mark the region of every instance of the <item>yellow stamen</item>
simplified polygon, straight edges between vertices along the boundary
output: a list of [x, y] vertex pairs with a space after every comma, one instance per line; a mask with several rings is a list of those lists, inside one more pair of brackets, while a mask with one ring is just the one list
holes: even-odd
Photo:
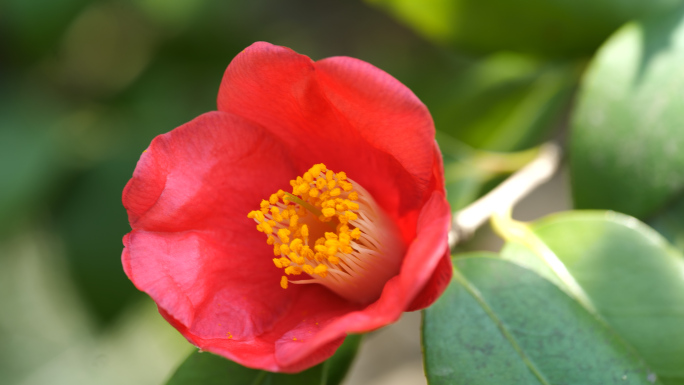
[[279, 229], [277, 233], [278, 237], [280, 238], [281, 242], [285, 243], [289, 243], [289, 236], [291, 232], [289, 230], [285, 229]]
[[285, 290], [289, 284], [288, 276], [308, 275], [309, 279], [296, 277], [291, 283], [320, 283], [347, 299], [361, 303], [366, 303], [379, 297], [385, 282], [398, 273], [405, 247], [396, 226], [382, 212], [368, 192], [349, 178], [345, 172], [334, 173], [323, 164], [315, 164], [306, 172], [290, 181], [291, 193], [281, 189], [259, 203], [259, 209], [251, 211], [246, 216], [256, 222], [257, 230], [266, 234], [268, 245], [272, 245], [274, 254], [273, 264], [285, 273], [281, 278], [280, 285]]
[[326, 277], [327, 273], [327, 266], [323, 265], [324, 264], [319, 264], [314, 270], [314, 274], [316, 274], [324, 278]]

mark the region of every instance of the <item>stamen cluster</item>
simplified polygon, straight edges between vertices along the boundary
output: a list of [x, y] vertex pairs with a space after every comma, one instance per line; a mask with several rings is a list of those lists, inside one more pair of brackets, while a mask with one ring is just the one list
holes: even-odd
[[[387, 219], [369, 194], [356, 183], [347, 178], [344, 172], [335, 173], [323, 164], [316, 164], [301, 176], [291, 181], [292, 193], [280, 190], [261, 202], [259, 210], [251, 211], [247, 216], [257, 222], [257, 230], [267, 235], [267, 244], [272, 245], [275, 257], [273, 261], [275, 266], [284, 270], [285, 275], [281, 277], [280, 287], [286, 289], [289, 283], [321, 283], [345, 297], [362, 302], [373, 296], [378, 296], [386, 280], [398, 271], [398, 262], [385, 260], [404, 251], [392, 223]], [[309, 275], [312, 279], [291, 281], [288, 277], [303, 274]], [[366, 288], [366, 293], [369, 286], [373, 287], [372, 292], [361, 295], [352, 291]], [[385, 279], [380, 285], [362, 281]]]

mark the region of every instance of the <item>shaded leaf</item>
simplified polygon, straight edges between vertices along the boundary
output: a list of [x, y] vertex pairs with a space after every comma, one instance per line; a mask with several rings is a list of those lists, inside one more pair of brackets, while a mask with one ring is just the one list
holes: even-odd
[[265, 371], [247, 368], [219, 356], [208, 353], [195, 352], [182, 364], [167, 383], [167, 385], [193, 385], [197, 384], [208, 385], [256, 384], [263, 385], [306, 385], [310, 384], [321, 385], [336, 385], [341, 383], [352, 362], [362, 338], [362, 335], [350, 335], [330, 359], [305, 371], [295, 374], [274, 373]]
[[667, 206], [667, 208], [649, 220], [648, 223], [668, 240], [674, 246], [679, 249], [680, 252], [684, 252], [684, 199], [680, 199], [679, 201]]
[[496, 151], [517, 151], [537, 145], [548, 137], [549, 131], [557, 125], [569, 103], [575, 85], [579, 80], [580, 66], [576, 63], [545, 63], [527, 56], [507, 53], [503, 53], [490, 56], [475, 63], [455, 76], [445, 79], [440, 85], [445, 91], [439, 92], [439, 98], [426, 100], [434, 117], [437, 128], [472, 147]]
[[135, 166], [135, 159], [118, 159], [114, 158], [101, 163], [96, 167], [83, 173], [65, 189], [63, 198], [59, 202], [55, 217], [58, 230], [64, 241], [66, 254], [73, 279], [82, 297], [95, 317], [103, 324], [111, 322], [132, 300], [142, 298], [142, 294], [129, 281], [122, 269], [120, 256], [123, 248], [121, 239], [130, 229], [125, 211], [121, 203], [121, 193]]

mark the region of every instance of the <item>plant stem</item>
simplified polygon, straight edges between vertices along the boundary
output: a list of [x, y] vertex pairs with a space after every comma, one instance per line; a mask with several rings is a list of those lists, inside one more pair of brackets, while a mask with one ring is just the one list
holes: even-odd
[[510, 210], [513, 206], [537, 187], [550, 179], [558, 168], [561, 156], [561, 151], [558, 145], [550, 142], [541, 146], [535, 159], [512, 175], [506, 180], [487, 194], [463, 209], [454, 213], [453, 217], [452, 228], [449, 234], [449, 244], [452, 249], [460, 240], [468, 237], [495, 213]]

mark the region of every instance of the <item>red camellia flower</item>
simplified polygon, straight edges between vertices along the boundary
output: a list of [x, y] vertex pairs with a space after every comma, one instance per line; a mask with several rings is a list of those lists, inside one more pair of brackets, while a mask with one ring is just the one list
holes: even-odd
[[365, 333], [396, 321], [402, 313], [427, 307], [441, 294], [452, 275], [447, 239], [451, 212], [446, 201], [441, 156], [434, 139], [434, 126], [428, 111], [415, 95], [393, 77], [365, 62], [347, 57], [334, 57], [315, 62], [289, 49], [257, 42], [238, 55], [227, 68], [218, 95], [218, 111], [209, 112], [168, 133], [155, 138], [140, 159], [122, 197], [133, 230], [124, 237], [123, 267], [130, 280], [157, 303], [160, 313], [194, 345], [252, 368], [295, 373], [328, 359], [349, 333]]

